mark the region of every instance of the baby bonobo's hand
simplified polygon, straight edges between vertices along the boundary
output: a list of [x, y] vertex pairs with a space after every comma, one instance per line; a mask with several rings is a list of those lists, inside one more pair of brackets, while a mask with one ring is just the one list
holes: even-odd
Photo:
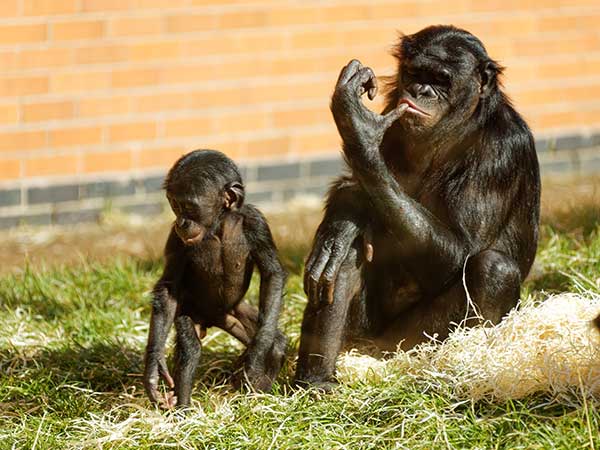
[[388, 128], [404, 113], [408, 106], [403, 104], [383, 116], [372, 111], [365, 107], [360, 97], [367, 91], [369, 99], [373, 99], [377, 92], [377, 80], [371, 68], [365, 67], [357, 60], [353, 60], [343, 68], [338, 79], [331, 101], [331, 108], [337, 128], [344, 143], [344, 151], [351, 164], [370, 164], [377, 153], [384, 135]]
[[[174, 394], [174, 382], [168, 370], [164, 356], [160, 358], [157, 358], [153, 361], [149, 360], [146, 364], [146, 368], [144, 374], [144, 387], [151, 402], [157, 404], [162, 408], [167, 409], [173, 408], [176, 404], [176, 398]], [[170, 390], [164, 395], [161, 394], [158, 389], [159, 377], [166, 383]]]

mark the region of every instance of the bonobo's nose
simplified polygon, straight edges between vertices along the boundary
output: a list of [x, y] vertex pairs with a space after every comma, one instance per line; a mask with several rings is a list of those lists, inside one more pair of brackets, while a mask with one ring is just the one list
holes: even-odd
[[190, 221], [184, 218], [182, 218], [178, 217], [176, 221], [177, 227], [181, 229], [185, 229], [189, 228], [190, 224]]
[[423, 84], [415, 83], [410, 87], [409, 92], [416, 98], [422, 97], [429, 98], [435, 98], [436, 94], [432, 87], [427, 84]]

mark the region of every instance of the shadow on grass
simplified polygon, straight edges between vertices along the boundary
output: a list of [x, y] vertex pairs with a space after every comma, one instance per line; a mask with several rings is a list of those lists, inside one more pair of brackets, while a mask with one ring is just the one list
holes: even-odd
[[[122, 394], [129, 394], [145, 401], [143, 382], [143, 349], [114, 341], [112, 342], [100, 342], [87, 346], [76, 345], [54, 349], [44, 349], [25, 355], [12, 348], [0, 349], [0, 370], [3, 374], [3, 379], [0, 383], [0, 394], [3, 403], [10, 404], [16, 409], [34, 411], [42, 404], [47, 404], [57, 411], [67, 408], [72, 409], [77, 401], [88, 403], [91, 398], [102, 393], [112, 403]], [[218, 387], [233, 391], [232, 378], [242, 351], [233, 346], [224, 350], [203, 349], [195, 380], [195, 389], [208, 389]], [[169, 365], [172, 369], [172, 360]]]

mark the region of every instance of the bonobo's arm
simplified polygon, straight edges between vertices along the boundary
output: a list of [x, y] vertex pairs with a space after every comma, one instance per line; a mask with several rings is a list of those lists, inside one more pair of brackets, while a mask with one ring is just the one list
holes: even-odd
[[147, 394], [152, 402], [162, 404], [166, 402], [165, 406], [170, 407], [171, 398], [161, 399], [158, 390], [159, 375], [170, 388], [174, 388], [174, 383], [166, 365], [165, 346], [169, 331], [173, 323], [177, 307], [176, 290], [181, 279], [185, 263], [181, 241], [172, 229], [168, 238], [165, 250], [165, 266], [163, 274], [155, 286], [152, 293], [153, 298], [151, 319], [148, 339], [145, 356], [144, 383]]
[[324, 217], [316, 232], [311, 252], [307, 260], [304, 273], [304, 289], [309, 301], [314, 304], [330, 304], [333, 300], [333, 292], [338, 274], [341, 266], [355, 240], [365, 229], [367, 222], [366, 212], [368, 207], [368, 199], [362, 188], [354, 179], [344, 176], [337, 180], [330, 190], [327, 198]]
[[251, 255], [260, 273], [259, 310], [257, 331], [253, 341], [248, 348], [246, 363], [246, 374], [251, 382], [264, 376], [267, 354], [273, 345], [278, 328], [278, 321], [281, 309], [283, 290], [287, 275], [286, 271], [278, 257], [277, 250], [268, 225], [263, 215], [253, 207], [248, 205], [244, 207], [244, 233], [251, 247]]
[[343, 141], [344, 152], [355, 176], [367, 194], [378, 216], [398, 241], [406, 259], [415, 262], [411, 267], [423, 269], [422, 273], [414, 273], [417, 277], [422, 278], [434, 290], [446, 282], [448, 277], [456, 272], [461, 268], [468, 251], [468, 243], [465, 237], [459, 235], [438, 219], [419, 203], [406, 194], [386, 165], [380, 152], [380, 147], [386, 130], [405, 112], [407, 105], [402, 105], [383, 116], [375, 113], [366, 108], [362, 102], [361, 95], [367, 91], [372, 99], [376, 92], [376, 78], [371, 69], [362, 66], [360, 62], [353, 60], [342, 70], [332, 97], [331, 108], [338, 129]]

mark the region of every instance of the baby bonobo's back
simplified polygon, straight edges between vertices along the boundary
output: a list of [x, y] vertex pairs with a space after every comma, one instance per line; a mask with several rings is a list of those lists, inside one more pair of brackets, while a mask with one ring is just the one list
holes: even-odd
[[[288, 339], [277, 328], [286, 274], [280, 261], [266, 220], [256, 208], [243, 204], [245, 192], [239, 170], [233, 161], [218, 151], [206, 150], [192, 152], [179, 159], [167, 175], [164, 186], [169, 203], [176, 217], [165, 248], [165, 269], [153, 292], [153, 307], [146, 355], [144, 381], [150, 399], [167, 408], [189, 405], [193, 378], [201, 350], [201, 341], [207, 327], [216, 326], [230, 333], [249, 348], [244, 354], [243, 377], [252, 388], [263, 391], [270, 389], [283, 362]], [[260, 310], [242, 300], [249, 286], [254, 265], [258, 268], [261, 277]], [[175, 371], [172, 379], [167, 368], [164, 348], [169, 329], [174, 322], [176, 328]], [[158, 393], [159, 375], [174, 390], [163, 399]]]

